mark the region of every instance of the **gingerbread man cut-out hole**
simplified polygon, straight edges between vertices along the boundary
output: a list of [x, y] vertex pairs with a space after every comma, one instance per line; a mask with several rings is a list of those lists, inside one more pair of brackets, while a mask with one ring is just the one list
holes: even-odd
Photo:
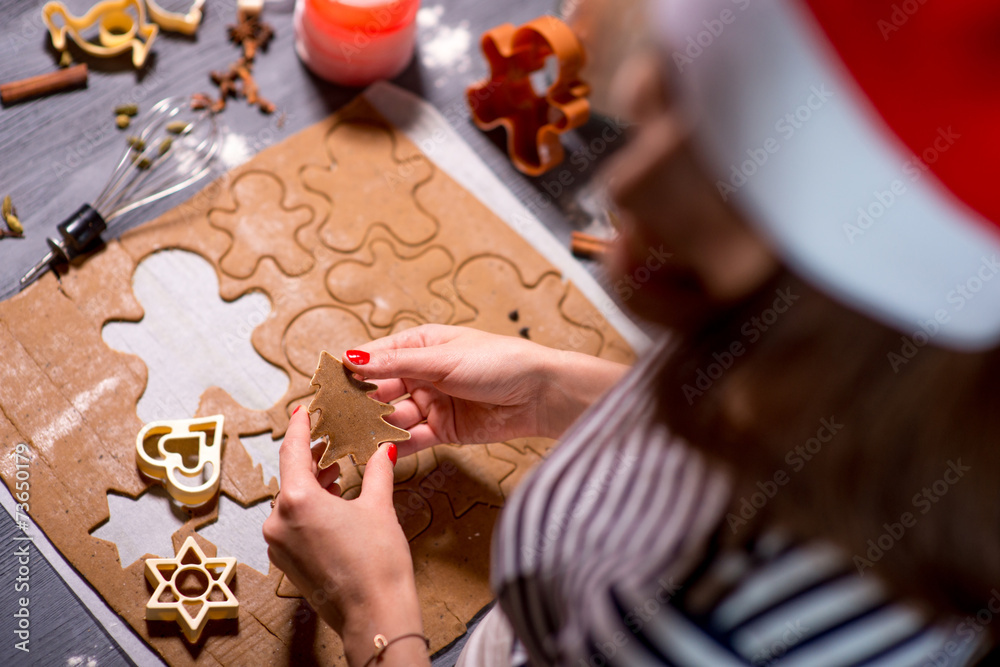
[[271, 257], [288, 276], [298, 276], [308, 271], [314, 264], [313, 256], [296, 241], [296, 232], [314, 219], [315, 213], [308, 205], [286, 208], [286, 187], [276, 176], [268, 173], [251, 171], [238, 176], [231, 186], [235, 210], [216, 209], [209, 213], [209, 224], [228, 233], [233, 241], [220, 261], [221, 270], [237, 278], [251, 277], [262, 257]]
[[394, 157], [395, 145], [392, 135], [386, 127], [371, 123], [343, 123], [334, 128], [327, 137], [327, 149], [332, 163], [330, 167], [307, 166], [302, 172], [302, 181], [306, 188], [324, 197], [331, 205], [329, 216], [320, 229], [319, 236], [324, 244], [339, 252], [353, 252], [360, 248], [370, 228], [377, 224], [383, 226], [403, 244], [416, 246], [430, 241], [439, 230], [439, 222], [420, 207], [414, 196], [416, 189], [432, 177], [434, 170], [425, 157], [419, 156], [400, 161]]
[[370, 245], [373, 260], [369, 263], [353, 260], [346, 260], [333, 266], [327, 276], [327, 287], [333, 297], [347, 304], [371, 303], [372, 310], [369, 320], [373, 326], [384, 328], [390, 326], [405, 313], [423, 322], [446, 323], [452, 317], [453, 307], [449, 302], [431, 290], [431, 283], [450, 274], [454, 264], [451, 255], [441, 247], [435, 246], [412, 258], [401, 258], [389, 243], [378, 239]]
[[250, 294], [230, 303], [223, 302], [219, 295], [217, 278], [213, 267], [198, 255], [185, 251], [171, 250], [153, 254], [138, 264], [133, 279], [133, 291], [145, 310], [144, 318], [138, 323], [111, 322], [104, 327], [102, 335], [109, 347], [141, 357], [150, 371], [146, 388], [137, 406], [137, 415], [145, 422], [192, 417], [197, 410], [201, 395], [210, 387], [217, 386], [225, 390], [240, 404], [250, 409], [263, 410], [270, 408], [283, 396], [288, 386], [288, 378], [283, 371], [265, 361], [251, 344], [250, 337], [254, 325], [259, 324], [269, 311], [267, 298], [261, 294]]

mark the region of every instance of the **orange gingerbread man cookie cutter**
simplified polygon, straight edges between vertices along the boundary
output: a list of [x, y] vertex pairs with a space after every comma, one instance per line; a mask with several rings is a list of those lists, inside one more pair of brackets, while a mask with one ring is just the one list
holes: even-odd
[[[475, 123], [481, 130], [491, 130], [501, 126], [507, 130], [508, 151], [515, 167], [529, 176], [539, 176], [562, 162], [565, 153], [558, 136], [583, 125], [589, 120], [590, 106], [588, 99], [590, 88], [579, 76], [586, 61], [585, 48], [567, 24], [554, 17], [544, 15], [518, 27], [506, 23], [485, 33], [480, 45], [491, 70], [490, 78], [468, 88], [467, 97]], [[555, 56], [559, 69], [556, 79], [542, 97], [536, 93], [531, 80], [532, 73], [545, 69], [547, 58]]]

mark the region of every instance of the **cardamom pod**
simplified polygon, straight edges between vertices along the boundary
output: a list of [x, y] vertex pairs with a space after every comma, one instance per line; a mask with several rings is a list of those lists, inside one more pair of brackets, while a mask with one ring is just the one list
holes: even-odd
[[18, 235], [22, 235], [24, 230], [17, 215], [10, 195], [6, 195], [3, 199], [0, 205], [0, 215], [13, 234]]
[[6, 221], [7, 225], [12, 232], [18, 236], [23, 235], [24, 230], [18, 218], [14, 213], [11, 213], [6, 216]]

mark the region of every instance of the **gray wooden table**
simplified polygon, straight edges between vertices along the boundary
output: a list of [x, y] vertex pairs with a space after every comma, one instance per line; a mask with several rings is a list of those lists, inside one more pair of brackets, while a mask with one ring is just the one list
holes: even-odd
[[[213, 90], [206, 72], [224, 68], [238, 57], [237, 49], [226, 40], [225, 26], [234, 21], [236, 0], [208, 0], [203, 24], [193, 39], [161, 32], [147, 67], [134, 72], [127, 56], [103, 61], [86, 58], [73, 48], [74, 57], [92, 66], [88, 88], [0, 109], [0, 196], [11, 194], [27, 231], [24, 239], [0, 239], [0, 301], [18, 292], [18, 279], [46, 250], [46, 238], [68, 214], [97, 195], [120, 156], [123, 135], [114, 127], [112, 109], [118, 103], [135, 102], [146, 109], [163, 97]], [[586, 226], [592, 218], [585, 210], [586, 185], [599, 160], [587, 148], [607, 126], [599, 119], [567, 140], [568, 149], [583, 157], [537, 180], [518, 175], [502, 152], [503, 134], [482, 135], [470, 122], [464, 100], [464, 88], [487, 72], [478, 50], [479, 37], [484, 30], [505, 22], [520, 23], [557, 10], [557, 0], [425, 0], [417, 57], [395, 83], [419, 94], [439, 108], [496, 173], [560, 240], [567, 243], [572, 230]], [[0, 514], [0, 665], [118, 665], [131, 663], [35, 549], [32, 553], [31, 588], [32, 631], [31, 654], [15, 651], [11, 611], [16, 609], [14, 535], [18, 531], [5, 512]], [[267, 52], [258, 59], [256, 73], [263, 95], [275, 102], [280, 112], [269, 118], [237, 101], [223, 115], [229, 129], [244, 136], [255, 152], [329, 115], [360, 91], [330, 86], [310, 75], [293, 53], [291, 1], [269, 1], [264, 13], [278, 34]], [[57, 58], [40, 18], [41, 0], [0, 0], [0, 83], [51, 71]], [[191, 191], [166, 199], [129, 217], [123, 229], [143, 224], [191, 195]], [[81, 14], [94, 0], [65, 0], [71, 10]], [[160, 0], [168, 10], [186, 7], [190, 0]], [[436, 664], [454, 664], [454, 654], [437, 659]], [[618, 147], [600, 142], [605, 155]]]

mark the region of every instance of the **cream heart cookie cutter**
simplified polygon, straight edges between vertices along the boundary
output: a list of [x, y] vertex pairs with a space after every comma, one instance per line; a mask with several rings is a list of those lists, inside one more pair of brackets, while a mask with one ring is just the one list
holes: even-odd
[[[42, 19], [49, 31], [54, 48], [60, 52], [65, 50], [67, 45], [67, 34], [86, 53], [99, 57], [112, 57], [131, 50], [133, 66], [138, 69], [144, 66], [152, 44], [159, 30], [157, 25], [147, 21], [145, 7], [141, 0], [105, 0], [95, 5], [81, 17], [73, 16], [62, 2], [52, 1], [42, 7]], [[98, 30], [98, 43], [87, 40], [81, 33], [96, 26]], [[63, 26], [56, 26], [55, 17], [62, 17]], [[128, 9], [134, 9], [136, 18], [129, 14]]]
[[[185, 505], [198, 506], [210, 501], [218, 492], [221, 478], [221, 453], [223, 438], [224, 415], [217, 415], [210, 417], [181, 420], [150, 422], [139, 432], [136, 442], [137, 465], [142, 472], [152, 478], [162, 480], [170, 496]], [[168, 451], [167, 447], [172, 443], [182, 445], [194, 441], [197, 445], [197, 461], [192, 465], [187, 465], [183, 454], [177, 451]], [[212, 465], [210, 477], [200, 484], [188, 484], [203, 476], [207, 464]], [[155, 456], [147, 450], [146, 441], [155, 438]], [[208, 432], [213, 432], [212, 442], [208, 442]]]
[[170, 12], [164, 9], [154, 0], [146, 0], [151, 19], [164, 30], [190, 35], [195, 34], [203, 18], [202, 8], [206, 0], [195, 0], [186, 13]]
[[[158, 621], [177, 621], [189, 643], [197, 643], [209, 620], [238, 618], [239, 603], [228, 586], [235, 572], [237, 559], [233, 557], [208, 558], [193, 537], [189, 536], [173, 558], [149, 558], [145, 560], [145, 577], [154, 590], [146, 605], [146, 619]], [[198, 583], [204, 590], [200, 593], [190, 596], [181, 581], [191, 576], [201, 579]], [[216, 591], [224, 598], [211, 600], [211, 594]], [[192, 616], [192, 608], [198, 608]]]

